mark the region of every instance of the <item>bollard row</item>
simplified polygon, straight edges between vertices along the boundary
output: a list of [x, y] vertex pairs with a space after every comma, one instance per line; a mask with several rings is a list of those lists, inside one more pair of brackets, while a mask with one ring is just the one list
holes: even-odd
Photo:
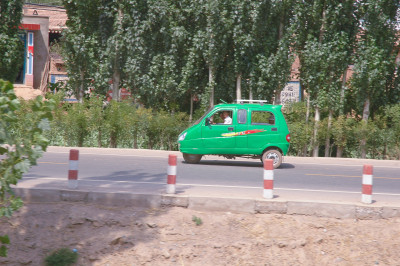
[[[274, 176], [273, 159], [266, 159], [263, 163], [264, 169], [263, 176], [264, 182], [263, 193], [263, 197], [267, 199], [274, 199], [273, 189], [274, 181]], [[363, 203], [370, 204], [372, 203], [372, 195], [373, 173], [373, 165], [364, 165], [363, 169], [362, 186], [362, 198], [361, 200]], [[168, 159], [167, 182], [167, 194], [176, 194], [176, 184], [177, 162], [177, 155], [169, 155]]]
[[[371, 204], [372, 202], [373, 169], [373, 165], [364, 165], [363, 169], [362, 184], [362, 194], [361, 201], [362, 203]], [[264, 169], [263, 176], [264, 182], [263, 197], [267, 199], [273, 199], [274, 195], [273, 196], [274, 175], [273, 160], [267, 158], [263, 163]], [[68, 187], [71, 189], [76, 189], [78, 186], [78, 173], [79, 151], [80, 150], [72, 149], [70, 150], [69, 159], [68, 182]], [[175, 194], [176, 192], [177, 159], [177, 155], [170, 154], [168, 158], [167, 181], [167, 185], [166, 194]]]

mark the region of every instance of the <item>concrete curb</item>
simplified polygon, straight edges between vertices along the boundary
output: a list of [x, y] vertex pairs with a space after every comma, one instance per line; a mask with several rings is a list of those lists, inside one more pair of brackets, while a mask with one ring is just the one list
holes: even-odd
[[178, 195], [139, 194], [84, 191], [75, 190], [14, 188], [16, 195], [22, 198], [26, 203], [67, 202], [80, 202], [110, 206], [136, 207], [149, 208], [174, 207], [180, 207], [202, 211], [222, 211], [269, 214], [307, 215], [312, 216], [346, 219], [374, 220], [400, 217], [400, 207], [379, 207], [350, 204], [291, 201], [278, 201], [259, 199], [231, 198], [201, 197]]

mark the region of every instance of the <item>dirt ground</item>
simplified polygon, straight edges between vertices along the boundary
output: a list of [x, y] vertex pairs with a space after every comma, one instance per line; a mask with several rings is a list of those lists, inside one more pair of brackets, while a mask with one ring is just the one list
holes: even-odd
[[43, 95], [41, 91], [37, 89], [33, 89], [26, 86], [16, 85], [14, 85], [14, 91], [17, 97], [18, 97], [22, 98], [26, 100], [30, 100], [35, 98], [40, 95]]
[[[1, 218], [0, 223], [0, 234], [8, 233], [11, 240], [8, 257], [0, 259], [0, 264], [11, 265], [43, 265], [44, 258], [53, 250], [64, 247], [78, 250], [80, 265], [240, 265], [400, 265], [400, 218], [373, 220], [336, 219], [294, 215], [233, 213], [227, 212], [200, 212], [182, 208], [148, 209], [105, 207], [76, 203], [64, 203], [42, 204], [27, 204], [10, 219]], [[203, 224], [196, 225], [194, 217]]]

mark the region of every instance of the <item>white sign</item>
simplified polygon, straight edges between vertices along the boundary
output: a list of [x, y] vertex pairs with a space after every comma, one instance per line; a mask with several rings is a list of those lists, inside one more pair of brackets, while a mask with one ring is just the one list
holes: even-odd
[[296, 102], [300, 101], [301, 97], [300, 88], [300, 82], [296, 81], [292, 81], [294, 82], [289, 82], [281, 92], [280, 99], [281, 97], [281, 103], [283, 106], [291, 102]]

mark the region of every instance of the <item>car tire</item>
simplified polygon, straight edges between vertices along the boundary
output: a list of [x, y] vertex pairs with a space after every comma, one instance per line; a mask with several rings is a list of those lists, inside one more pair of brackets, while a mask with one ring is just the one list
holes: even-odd
[[184, 160], [188, 163], [195, 164], [199, 163], [202, 157], [202, 155], [196, 154], [191, 154], [183, 153], [183, 156]]
[[278, 168], [281, 166], [282, 160], [282, 154], [280, 151], [276, 150], [266, 150], [262, 156], [262, 162], [263, 162], [267, 159], [272, 159], [273, 161], [273, 165], [274, 169]]

